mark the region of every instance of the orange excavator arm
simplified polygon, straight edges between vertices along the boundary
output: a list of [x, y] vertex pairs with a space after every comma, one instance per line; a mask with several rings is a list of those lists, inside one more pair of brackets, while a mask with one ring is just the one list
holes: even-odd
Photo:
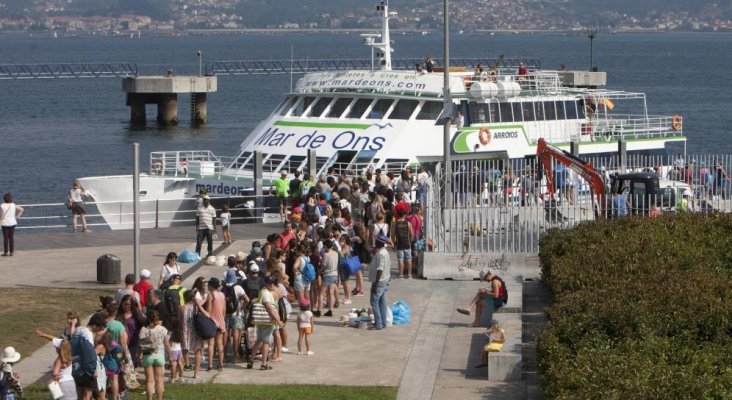
[[591, 163], [583, 160], [566, 151], [562, 150], [547, 143], [543, 138], [539, 138], [538, 141], [536, 154], [543, 167], [545, 179], [550, 196], [553, 196], [555, 192], [553, 167], [552, 160], [553, 159], [574, 171], [588, 183], [594, 195], [598, 196], [601, 210], [600, 214], [605, 215], [604, 208], [605, 186], [603, 176], [595, 170]]

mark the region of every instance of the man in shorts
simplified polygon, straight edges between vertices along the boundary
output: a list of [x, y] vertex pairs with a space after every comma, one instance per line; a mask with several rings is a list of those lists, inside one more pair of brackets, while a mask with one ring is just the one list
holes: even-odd
[[253, 368], [253, 357], [261, 348], [262, 360], [260, 370], [271, 370], [272, 366], [269, 363], [269, 349], [273, 342], [273, 334], [276, 326], [283, 327], [284, 323], [280, 320], [277, 307], [277, 301], [273, 293], [277, 286], [277, 279], [272, 275], [265, 277], [265, 287], [260, 291], [259, 300], [254, 300], [264, 305], [266, 311], [270, 318], [270, 322], [255, 322], [257, 333], [257, 340], [252, 349], [250, 358], [247, 363], [247, 369]]
[[289, 180], [287, 179], [288, 171], [282, 170], [280, 178], [273, 179], [269, 190], [270, 195], [274, 194], [276, 198], [279, 205], [281, 219], [282, 221], [286, 220], [287, 216], [287, 202], [289, 198]]

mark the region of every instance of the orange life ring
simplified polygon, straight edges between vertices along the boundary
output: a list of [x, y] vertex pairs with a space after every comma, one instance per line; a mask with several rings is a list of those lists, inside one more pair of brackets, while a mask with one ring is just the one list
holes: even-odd
[[163, 167], [162, 160], [158, 159], [156, 159], [152, 161], [151, 166], [151, 170], [153, 174], [161, 174]]
[[491, 137], [491, 133], [489, 129], [490, 128], [485, 127], [480, 129], [479, 134], [479, 140], [482, 145], [487, 145], [490, 143]]
[[674, 131], [680, 131], [682, 128], [682, 118], [677, 114], [673, 116], [671, 126]]

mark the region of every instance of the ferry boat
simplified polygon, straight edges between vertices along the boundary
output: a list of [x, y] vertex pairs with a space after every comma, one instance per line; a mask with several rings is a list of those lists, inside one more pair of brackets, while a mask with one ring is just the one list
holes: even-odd
[[[282, 171], [305, 171], [309, 151], [315, 151], [317, 175], [324, 174], [329, 167], [361, 174], [365, 169], [399, 170], [408, 165], [435, 163], [443, 160], [443, 119], [450, 115], [457, 123], [450, 127], [450, 150], [455, 158], [490, 159], [521, 159], [535, 155], [538, 138], [543, 138], [557, 147], [568, 149], [571, 143], [578, 144], [580, 157], [617, 153], [619, 140], [624, 140], [628, 154], [667, 154], [669, 145], [684, 149], [683, 119], [678, 115], [658, 116], [648, 114], [645, 93], [604, 89], [606, 74], [602, 72], [542, 70], [537, 60], [500, 58], [482, 73], [474, 66], [449, 67], [449, 93], [445, 95], [442, 69], [436, 68], [431, 72], [393, 69], [388, 5], [383, 2], [377, 7], [382, 21], [381, 34], [363, 35], [363, 43], [376, 51], [378, 66], [371, 70], [344, 70], [306, 73], [264, 121], [245, 137], [235, 157], [221, 157], [209, 151], [163, 151], [150, 153], [150, 172], [140, 175], [141, 227], [167, 226], [183, 219], [192, 220], [193, 200], [202, 187], [213, 197], [252, 195], [256, 160], [261, 159], [263, 188]], [[95, 198], [99, 212], [112, 229], [132, 228], [132, 176], [81, 177], [80, 182]]]

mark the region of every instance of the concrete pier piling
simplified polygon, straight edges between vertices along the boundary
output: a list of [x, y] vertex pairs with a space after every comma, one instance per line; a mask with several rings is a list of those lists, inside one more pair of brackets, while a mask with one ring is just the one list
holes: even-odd
[[127, 104], [130, 108], [130, 117], [132, 125], [140, 126], [146, 124], [146, 116], [145, 105], [150, 104], [157, 104], [157, 123], [163, 126], [178, 125], [178, 93], [188, 93], [191, 97], [191, 122], [195, 125], [207, 124], [207, 93], [217, 92], [217, 76], [174, 76], [170, 70], [165, 76], [141, 76], [124, 78], [122, 82], [123, 91], [127, 94]]

